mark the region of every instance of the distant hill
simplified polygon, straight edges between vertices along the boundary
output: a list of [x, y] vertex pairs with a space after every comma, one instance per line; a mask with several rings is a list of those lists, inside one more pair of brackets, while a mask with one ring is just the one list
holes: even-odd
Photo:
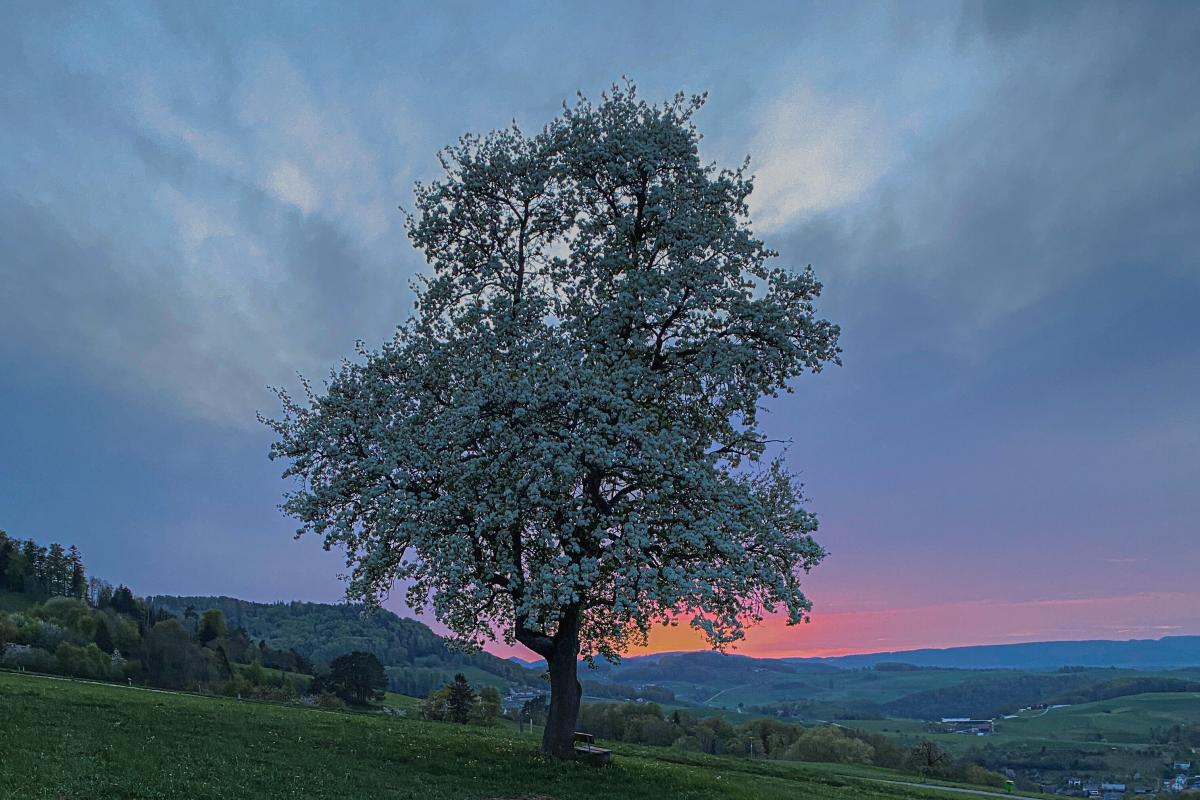
[[1154, 670], [1195, 666], [1200, 665], [1200, 636], [1170, 636], [1151, 640], [1101, 640], [1041, 642], [884, 652], [819, 659], [785, 659], [791, 663], [804, 664], [818, 663], [849, 669], [872, 667], [881, 662], [901, 662], [915, 666], [969, 669], [1002, 669], [1051, 670], [1066, 666], [1111, 667]]
[[515, 663], [485, 652], [465, 653], [451, 648], [446, 640], [419, 621], [403, 618], [383, 608], [366, 615], [364, 606], [349, 604], [326, 604], [303, 602], [257, 603], [224, 596], [178, 596], [161, 595], [147, 598], [153, 605], [181, 618], [189, 606], [197, 613], [216, 608], [223, 613], [230, 628], [243, 628], [254, 640], [265, 640], [275, 649], [292, 650], [317, 663], [327, 663], [340, 655], [357, 650], [374, 653], [387, 668], [393, 690], [421, 696], [459, 671], [465, 672], [473, 682], [503, 686], [508, 684], [539, 685], [538, 674]]
[[673, 682], [720, 686], [766, 681], [777, 678], [836, 672], [839, 668], [828, 664], [778, 659], [765, 659], [739, 655], [705, 651], [669, 653], [627, 658], [617, 665], [601, 662], [594, 674], [601, 679], [637, 684], [649, 684]]
[[878, 717], [936, 719], [946, 716], [992, 716], [1036, 704], [1075, 703], [1135, 694], [1193, 691], [1200, 686], [1200, 671], [1189, 668], [1200, 663], [1200, 637], [1171, 637], [1156, 641], [1060, 642], [881, 653], [825, 659], [764, 659], [703, 651], [632, 656], [617, 664], [599, 663], [599, 668], [586, 674], [589, 680], [633, 687], [668, 688], [680, 702], [752, 713], [812, 719], [868, 719]]
[[506, 658], [509, 662], [515, 663], [525, 668], [534, 669], [541, 671], [545, 669], [545, 659], [535, 659], [531, 660], [523, 659], [519, 657], [510, 655]]

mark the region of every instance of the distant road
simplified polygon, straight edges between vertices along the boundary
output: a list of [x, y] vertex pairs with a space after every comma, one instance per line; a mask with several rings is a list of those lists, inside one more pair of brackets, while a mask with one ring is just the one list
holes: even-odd
[[749, 687], [755, 684], [745, 684], [736, 686], [728, 687], [719, 691], [711, 697], [706, 700], [702, 701], [702, 704], [708, 705], [714, 702], [718, 697], [727, 692]]
[[1013, 800], [1042, 800], [1042, 799], [1024, 795], [1014, 794], [978, 789], [944, 786], [926, 783], [914, 783], [903, 781], [875, 778], [869, 778], [858, 776], [845, 776], [873, 782], [962, 794], [987, 797], [1006, 798]]

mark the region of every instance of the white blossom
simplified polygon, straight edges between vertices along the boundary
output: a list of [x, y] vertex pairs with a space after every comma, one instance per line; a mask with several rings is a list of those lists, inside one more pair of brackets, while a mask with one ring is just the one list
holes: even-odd
[[390, 342], [336, 368], [323, 390], [300, 403], [283, 394], [284, 418], [268, 422], [280, 436], [272, 451], [302, 483], [283, 506], [329, 546], [346, 549], [352, 597], [372, 602], [403, 580], [411, 607], [427, 606], [464, 642], [477, 646], [493, 636], [524, 643], [545, 656], [616, 655], [659, 625], [686, 618], [717, 647], [732, 642], [765, 613], [784, 611], [790, 624], [804, 620], [810, 608], [799, 579], [824, 556], [797, 484], [778, 459], [763, 464], [766, 442], [759, 425], [760, 400], [789, 389], [791, 380], [837, 359], [837, 327], [817, 317], [813, 304], [821, 288], [812, 273], [771, 266], [774, 254], [750, 233], [746, 201], [753, 184], [745, 172], [701, 164], [691, 118], [704, 99], [679, 96], [659, 107], [647, 104], [629, 87], [616, 87], [597, 105], [582, 99], [534, 136], [513, 127], [484, 137], [466, 136], [440, 154], [445, 176], [419, 188], [408, 232], [433, 269], [419, 281], [417, 310]]

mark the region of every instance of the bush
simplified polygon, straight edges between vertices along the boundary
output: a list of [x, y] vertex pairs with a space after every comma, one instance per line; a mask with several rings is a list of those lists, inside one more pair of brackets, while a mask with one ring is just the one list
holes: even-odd
[[847, 736], [837, 727], [823, 727], [804, 730], [782, 755], [783, 760], [792, 760], [832, 763], [857, 763], [868, 764], [873, 763], [874, 748], [865, 742]]
[[103, 652], [96, 644], [92, 643], [79, 647], [63, 642], [55, 650], [55, 673], [96, 680], [108, 680], [115, 676], [111, 657]]
[[95, 624], [91, 610], [85, 602], [74, 598], [62, 597], [54, 597], [47, 600], [35, 613], [43, 619], [56, 624], [65, 630], [75, 632], [85, 639], [92, 638]]
[[17, 627], [7, 614], [0, 612], [0, 656], [2, 656], [7, 645], [15, 640], [17, 633]]
[[27, 650], [10, 648], [6, 651], [0, 662], [7, 666], [24, 669], [36, 672], [51, 673], [55, 672], [56, 662], [54, 656], [49, 652], [36, 647]]
[[325, 709], [342, 709], [346, 708], [346, 703], [336, 695], [328, 692], [322, 692], [316, 696], [316, 706]]

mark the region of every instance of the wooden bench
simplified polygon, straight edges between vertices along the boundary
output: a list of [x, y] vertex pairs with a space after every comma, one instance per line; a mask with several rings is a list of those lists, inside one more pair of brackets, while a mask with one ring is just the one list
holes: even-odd
[[594, 735], [580, 732], [575, 732], [574, 737], [574, 749], [578, 760], [598, 765], [606, 765], [611, 763], [612, 750], [596, 747]]

